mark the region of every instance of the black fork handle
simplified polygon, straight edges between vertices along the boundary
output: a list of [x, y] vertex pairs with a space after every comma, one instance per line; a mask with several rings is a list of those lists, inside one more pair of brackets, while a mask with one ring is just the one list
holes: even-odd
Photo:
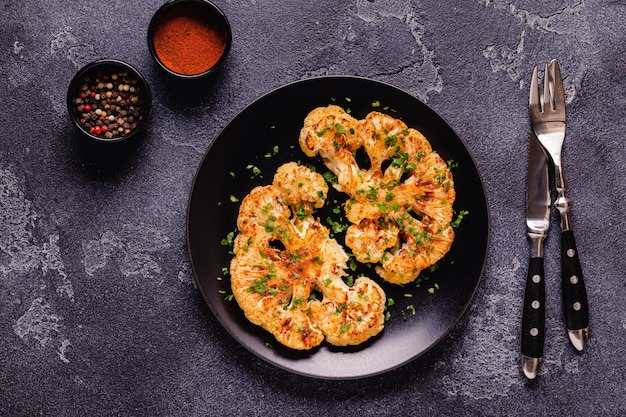
[[564, 313], [566, 325], [568, 330], [580, 330], [589, 328], [589, 309], [587, 295], [584, 282], [582, 270], [573, 233], [570, 229], [561, 233], [561, 261], [562, 283], [562, 294]]

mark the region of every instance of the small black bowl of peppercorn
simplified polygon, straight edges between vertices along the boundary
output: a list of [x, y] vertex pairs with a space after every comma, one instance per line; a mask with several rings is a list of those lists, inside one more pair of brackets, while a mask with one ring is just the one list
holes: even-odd
[[118, 60], [107, 59], [93, 62], [80, 69], [70, 83], [67, 95], [67, 105], [70, 116], [74, 123], [85, 136], [100, 142], [119, 142], [131, 138], [143, 129], [147, 122], [151, 109], [151, 95], [149, 87], [145, 79], [135, 68], [128, 64]]

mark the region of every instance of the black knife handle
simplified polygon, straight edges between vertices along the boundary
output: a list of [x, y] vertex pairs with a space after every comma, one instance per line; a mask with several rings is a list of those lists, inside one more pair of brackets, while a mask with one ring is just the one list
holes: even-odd
[[573, 232], [570, 230], [561, 232], [561, 262], [562, 284], [562, 296], [566, 325], [569, 330], [579, 330], [589, 327], [589, 313], [587, 296], [581, 267], [577, 249], [575, 243]]
[[545, 293], [544, 270], [544, 259], [540, 257], [530, 257], [525, 289], [522, 320], [521, 351], [522, 355], [532, 358], [541, 358], [543, 354], [545, 335]]

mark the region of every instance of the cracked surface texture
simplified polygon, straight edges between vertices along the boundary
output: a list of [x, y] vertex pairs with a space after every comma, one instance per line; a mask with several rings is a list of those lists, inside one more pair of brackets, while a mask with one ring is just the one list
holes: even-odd
[[[626, 416], [626, 260], [625, 241], [626, 148], [623, 136], [626, 107], [626, 4], [622, 1], [586, 0], [371, 0], [292, 2], [265, 2], [258, 0], [214, 0], [230, 19], [234, 43], [224, 67], [212, 79], [190, 84], [170, 79], [152, 62], [145, 39], [148, 25], [161, 0], [86, 2], [24, 0], [1, 3], [0, 36], [0, 285], [0, 415], [219, 415], [409, 415], [482, 416], [523, 415]], [[482, 281], [471, 308], [449, 336], [422, 358], [386, 374], [358, 381], [319, 381], [287, 373], [258, 360], [228, 335], [207, 308], [197, 288], [186, 250], [185, 231], [187, 200], [196, 169], [215, 137], [240, 110], [262, 95], [287, 83], [322, 75], [356, 75], [390, 83], [421, 99], [446, 119], [464, 141], [482, 174], [491, 216], [490, 247]], [[568, 131], [564, 147], [564, 162], [573, 206], [573, 221], [591, 308], [591, 339], [587, 352], [577, 355], [567, 341], [561, 310], [558, 225], [555, 220], [546, 243], [547, 298], [545, 358], [537, 382], [527, 382], [519, 365], [519, 329], [529, 246], [524, 231], [525, 170], [529, 122], [527, 103], [532, 67], [558, 57], [566, 90]], [[153, 92], [153, 113], [143, 140], [111, 151], [87, 142], [76, 134], [66, 113], [65, 96], [69, 81], [80, 67], [100, 57], [125, 60], [143, 72]]]

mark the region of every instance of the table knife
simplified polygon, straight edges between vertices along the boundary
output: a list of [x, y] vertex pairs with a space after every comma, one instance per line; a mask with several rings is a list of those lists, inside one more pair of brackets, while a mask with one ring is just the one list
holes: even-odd
[[535, 134], [531, 129], [529, 141], [528, 164], [526, 182], [526, 232], [531, 245], [529, 264], [527, 272], [523, 306], [521, 342], [522, 370], [527, 378], [534, 379], [537, 375], [540, 364], [542, 360], [545, 336], [545, 307], [544, 256], [543, 244], [550, 228], [550, 213], [551, 201], [549, 175], [547, 158]]

